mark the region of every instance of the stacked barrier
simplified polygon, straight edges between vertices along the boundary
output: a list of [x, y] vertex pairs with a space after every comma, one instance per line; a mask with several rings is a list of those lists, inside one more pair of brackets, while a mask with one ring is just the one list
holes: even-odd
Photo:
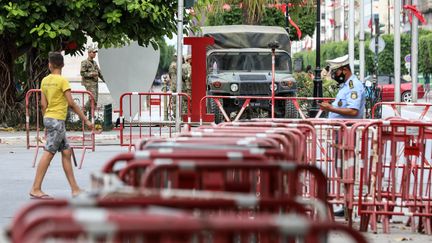
[[[19, 213], [13, 222], [10, 233], [13, 242], [29, 242], [43, 240], [73, 241], [79, 239], [83, 241], [146, 242], [294, 242], [326, 242], [329, 231], [342, 231], [351, 236], [355, 242], [365, 242], [364, 238], [357, 232], [334, 221], [330, 204], [337, 197], [334, 193], [340, 182], [333, 178], [328, 179], [323, 171], [329, 174], [335, 173], [335, 159], [324, 159], [325, 149], [333, 149], [333, 146], [323, 143], [324, 137], [328, 142], [338, 136], [341, 142], [346, 129], [339, 123], [330, 130], [320, 131], [316, 126], [325, 126], [318, 122], [291, 123], [287, 120], [262, 120], [245, 122], [227, 123], [211, 126], [201, 126], [190, 132], [184, 132], [173, 138], [145, 138], [135, 145], [136, 151], [118, 154], [105, 164], [101, 172], [92, 174], [93, 194], [70, 201], [64, 200], [54, 200], [47, 202], [38, 202], [28, 206]], [[341, 153], [342, 147], [337, 147], [333, 153]], [[331, 168], [328, 173], [323, 168]]]
[[[383, 120], [273, 119], [258, 119], [201, 126], [172, 138], [142, 137], [135, 145], [135, 152], [121, 153], [106, 163], [101, 172], [92, 174], [92, 184], [97, 193], [80, 202], [53, 200], [52, 205], [40, 203], [25, 209], [15, 221], [11, 231], [12, 238], [18, 237], [20, 241], [34, 237], [40, 239], [62, 237], [73, 239], [80, 236], [86, 239], [124, 241], [144, 240], [170, 242], [177, 236], [180, 242], [186, 242], [192, 238], [198, 242], [206, 242], [209, 236], [215, 242], [226, 242], [234, 239], [255, 242], [281, 242], [285, 239], [292, 240], [290, 233], [283, 231], [282, 235], [272, 230], [283, 229], [267, 218], [295, 219], [299, 222], [289, 224], [284, 220], [277, 220], [290, 229], [314, 228], [323, 234], [310, 235], [306, 232], [297, 233], [296, 237], [308, 242], [324, 242], [329, 229], [339, 229], [349, 233], [359, 242], [364, 242], [352, 230], [333, 221], [333, 205], [343, 205], [346, 210], [346, 219], [350, 227], [356, 214], [360, 215], [360, 230], [377, 232], [377, 223], [383, 223], [383, 232], [388, 232], [391, 218], [397, 216], [407, 216], [413, 230], [420, 230], [432, 235], [431, 221], [432, 217], [432, 170], [430, 164], [432, 160], [432, 130], [429, 123], [418, 120], [405, 120], [399, 117]], [[91, 220], [84, 217], [77, 221], [74, 213], [83, 209], [89, 210], [96, 215], [104, 215], [104, 219], [120, 231], [105, 228], [100, 235], [90, 231], [87, 225]], [[42, 218], [26, 219], [28, 213], [37, 213]], [[184, 225], [175, 230], [167, 222]], [[165, 207], [155, 214], [151, 206]], [[181, 217], [166, 216], [173, 211], [180, 213]], [[147, 224], [155, 227], [133, 227], [134, 224]], [[121, 217], [117, 210], [128, 216], [130, 221]], [[159, 235], [162, 230], [170, 233], [165, 236]], [[41, 223], [51, 219], [54, 224]], [[66, 223], [73, 225], [70, 229], [65, 228]], [[221, 222], [231, 227], [222, 228]], [[131, 147], [130, 142], [121, 145]], [[23, 222], [32, 222], [24, 227]], [[398, 104], [390, 104], [396, 108]]]
[[[427, 234], [432, 234], [431, 222], [432, 216], [432, 209], [431, 180], [432, 176], [431, 157], [431, 147], [432, 131], [429, 123], [416, 121], [391, 120], [371, 122], [364, 128], [362, 139], [362, 158], [364, 162], [360, 172], [359, 203], [359, 213], [366, 217], [363, 228], [367, 227], [366, 223], [370, 221], [371, 228], [375, 233], [377, 229], [377, 222], [382, 221], [384, 232], [389, 232], [389, 224], [391, 217], [396, 215], [409, 216], [412, 229], [416, 229], [416, 221], [419, 230], [424, 229]], [[366, 136], [368, 130], [374, 130], [376, 135], [369, 140]]]

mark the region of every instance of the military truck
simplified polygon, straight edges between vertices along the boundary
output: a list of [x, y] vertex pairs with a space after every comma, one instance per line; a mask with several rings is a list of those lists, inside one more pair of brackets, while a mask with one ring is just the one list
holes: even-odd
[[[297, 87], [296, 82], [292, 74], [292, 63], [290, 55], [290, 43], [289, 36], [283, 27], [243, 25], [233, 25], [229, 26], [216, 26], [202, 27], [202, 36], [214, 38], [215, 44], [207, 48], [207, 94], [219, 96], [271, 96], [272, 70], [272, 53], [268, 45], [276, 40], [279, 44], [279, 48], [275, 50], [275, 96], [281, 96], [288, 97], [295, 96]], [[254, 99], [250, 103], [248, 108], [240, 118], [246, 119], [271, 116], [271, 99], [260, 100]], [[298, 115], [292, 101], [276, 100], [275, 111], [275, 117], [293, 118]], [[231, 118], [235, 117], [238, 113], [245, 100], [241, 99], [220, 99], [225, 111]], [[208, 98], [208, 106], [215, 115], [215, 122], [218, 123], [224, 120], [223, 116], [213, 100]]]

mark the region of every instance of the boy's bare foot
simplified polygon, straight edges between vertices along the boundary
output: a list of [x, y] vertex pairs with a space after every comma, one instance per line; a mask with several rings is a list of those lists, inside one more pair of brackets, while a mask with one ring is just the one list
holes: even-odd
[[73, 190], [72, 193], [72, 197], [76, 197], [85, 192], [84, 190], [78, 189], [77, 190]]

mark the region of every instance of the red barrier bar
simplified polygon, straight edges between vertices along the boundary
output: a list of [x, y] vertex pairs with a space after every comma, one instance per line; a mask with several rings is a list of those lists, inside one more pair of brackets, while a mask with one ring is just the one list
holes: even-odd
[[[35, 156], [33, 162], [33, 167], [35, 167], [39, 149], [44, 147], [43, 146], [40, 133], [40, 116], [39, 118], [40, 111], [39, 102], [41, 90], [39, 89], [30, 89], [26, 94], [26, 127], [27, 145], [27, 149], [36, 148]], [[87, 150], [95, 151], [95, 132], [94, 128], [91, 130], [90, 135], [86, 133], [85, 126], [84, 122], [82, 120], [81, 126], [82, 136], [68, 136], [73, 154], [75, 149], [81, 149], [83, 150], [79, 166], [79, 169], [81, 169], [84, 161], [85, 154]], [[31, 104], [30, 100], [33, 94], [35, 95], [36, 103], [35, 111], [36, 113], [36, 144], [32, 144], [31, 139], [30, 118], [30, 108]], [[88, 91], [71, 91], [72, 95], [81, 95], [81, 103], [80, 107], [83, 108], [85, 105], [84, 97], [87, 96], [90, 101], [91, 107], [90, 113], [92, 118], [91, 121], [94, 125], [94, 99], [92, 94]], [[78, 144], [72, 142], [74, 141], [78, 141]], [[76, 166], [76, 161], [74, 161], [74, 162]]]
[[75, 241], [79, 239], [86, 241], [102, 241], [127, 242], [136, 241], [172, 243], [177, 242], [189, 242], [194, 239], [198, 242], [205, 242], [210, 237], [214, 243], [230, 242], [239, 240], [243, 242], [253, 242], [258, 239], [262, 242], [289, 242], [299, 239], [306, 243], [314, 243], [326, 241], [327, 234], [331, 231], [338, 231], [346, 234], [357, 243], [366, 243], [365, 238], [359, 233], [341, 224], [316, 222], [299, 215], [287, 215], [257, 214], [251, 219], [246, 220], [235, 215], [225, 214], [220, 214], [209, 217], [200, 217], [184, 211], [161, 210], [157, 212], [150, 210], [135, 210], [77, 209], [73, 211], [67, 210], [48, 211], [32, 219], [20, 238], [20, 243], [37, 242], [42, 242], [48, 239], [56, 241]]
[[146, 209], [154, 206], [169, 207], [175, 209], [181, 209], [196, 212], [203, 216], [207, 215], [210, 216], [216, 213], [235, 213], [239, 216], [249, 218], [251, 210], [255, 213], [265, 212], [277, 215], [284, 213], [295, 213], [318, 221], [327, 222], [327, 213], [325, 210], [325, 206], [318, 201], [304, 200], [259, 198], [251, 195], [221, 192], [217, 192], [174, 190], [169, 190], [120, 190], [98, 195], [94, 194], [91, 196], [72, 201], [60, 199], [50, 200], [40, 200], [29, 204], [22, 208], [15, 216], [11, 225], [9, 234], [13, 242], [18, 242], [23, 235], [29, 221], [36, 215], [42, 214], [51, 210], [55, 211], [68, 209], [72, 210], [82, 208], [120, 209], [125, 208]]
[[[189, 124], [191, 120], [190, 116], [191, 114], [190, 108], [191, 104], [191, 97], [185, 93], [145, 92], [128, 92], [122, 94], [120, 97], [119, 106], [120, 126], [119, 130], [120, 146], [127, 146], [130, 151], [137, 141], [143, 138], [155, 136], [152, 131], [154, 125], [159, 126], [159, 136], [162, 136], [163, 132], [163, 127], [168, 127], [168, 136], [172, 137], [172, 128], [174, 125], [174, 121], [169, 117], [167, 122], [163, 118], [161, 97], [169, 97], [170, 104], [173, 96], [179, 95], [183, 100], [186, 99], [187, 103], [187, 114], [183, 118], [187, 121], [184, 123]], [[143, 101], [143, 96], [149, 98], [149, 121], [143, 121], [142, 113], [144, 109], [142, 105]], [[153, 120], [152, 111], [152, 106], [157, 106], [159, 113], [158, 121]], [[129, 116], [128, 127], [128, 133], [125, 133], [125, 126], [124, 122], [125, 116]], [[135, 112], [133, 107], [138, 107], [138, 121], [134, 121]], [[169, 104], [162, 104], [169, 107], [168, 113], [172, 113], [172, 106]], [[138, 104], [134, 104], [132, 97], [138, 97]], [[129, 104], [128, 109], [125, 109], [125, 99], [128, 99]], [[154, 103], [152, 100], [154, 96], [158, 97], [158, 102]], [[137, 125], [138, 132], [134, 130], [134, 124]], [[148, 131], [144, 130], [148, 127]]]
[[375, 117], [376, 110], [380, 105], [381, 107], [386, 105], [391, 107], [396, 117], [401, 117], [401, 115], [399, 112], [398, 107], [404, 106], [411, 107], [423, 107], [422, 113], [420, 115], [417, 119], [422, 121], [432, 105], [431, 103], [417, 103], [397, 102], [379, 102], [375, 104], [372, 109], [372, 118], [376, 118]]
[[[208, 99], [213, 99], [217, 105], [224, 117], [227, 122], [231, 121], [222, 106], [219, 99], [236, 99], [245, 100], [245, 102], [241, 108], [234, 121], [238, 120], [245, 109], [249, 104], [251, 99], [260, 100], [272, 100], [272, 96], [220, 96], [208, 95], [203, 97], [200, 101], [200, 124], [202, 125], [204, 113], [203, 115], [203, 106], [204, 102]], [[275, 96], [274, 100], [287, 100], [285, 101], [291, 100], [299, 113], [302, 119], [306, 119], [306, 117], [302, 111], [298, 101], [307, 101], [312, 100], [327, 101], [331, 101], [335, 98], [325, 98], [303, 97], [281, 97]], [[322, 113], [321, 109], [317, 114], [315, 118], [319, 118]], [[274, 105], [272, 102], [272, 110], [274, 110]]]
[[[430, 154], [432, 135], [430, 128], [430, 123], [418, 121], [396, 120], [373, 122], [366, 126], [362, 135], [362, 158], [365, 162], [360, 175], [359, 200], [359, 214], [364, 216], [361, 230], [366, 230], [369, 222], [373, 232], [377, 232], [378, 216], [383, 224], [384, 233], [389, 233], [389, 222], [391, 215], [401, 215], [408, 216], [413, 230], [415, 230], [415, 217], [420, 218], [418, 226], [424, 227], [427, 234], [432, 234], [431, 222], [432, 214], [430, 209], [432, 205], [432, 195], [431, 184], [432, 170]], [[367, 137], [368, 130], [374, 130], [376, 135], [371, 138]]]

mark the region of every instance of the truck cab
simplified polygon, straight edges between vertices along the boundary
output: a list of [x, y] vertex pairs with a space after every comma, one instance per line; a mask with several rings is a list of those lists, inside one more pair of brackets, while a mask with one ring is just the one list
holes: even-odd
[[[280, 44], [280, 48], [275, 50], [275, 96], [291, 97], [296, 95], [297, 85], [292, 73], [292, 63], [290, 54], [289, 37], [285, 30], [281, 27], [265, 26], [236, 25], [232, 26], [222, 26], [202, 27], [203, 35], [215, 38], [215, 44], [207, 49], [207, 75], [206, 82], [208, 95], [223, 96], [271, 96], [272, 70], [272, 53], [267, 43], [277, 40]], [[271, 111], [271, 99], [252, 99], [245, 113], [242, 118], [270, 117]], [[284, 117], [291, 118], [296, 117], [297, 112], [294, 107], [292, 101], [276, 100], [275, 111], [276, 117]], [[222, 99], [221, 103], [228, 116], [235, 117], [243, 104], [245, 99]], [[210, 98], [208, 106], [215, 115], [215, 123], [221, 122], [223, 118], [214, 102]]]

